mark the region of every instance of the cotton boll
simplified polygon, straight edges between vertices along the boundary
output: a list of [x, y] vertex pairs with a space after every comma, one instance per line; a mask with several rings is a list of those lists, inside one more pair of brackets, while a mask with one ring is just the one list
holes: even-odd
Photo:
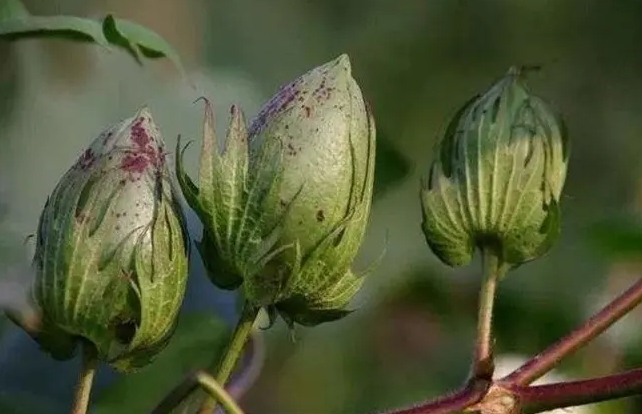
[[[235, 103], [243, 106], [250, 113], [255, 113], [265, 99], [254, 82], [236, 73], [202, 69], [187, 73], [192, 85], [177, 77], [172, 81], [155, 78], [152, 60], [141, 67], [124, 53], [93, 49], [95, 71], [86, 85], [73, 91], [60, 90], [49, 83], [46, 63], [34, 44], [25, 44], [18, 50], [21, 73], [19, 89], [22, 93], [14, 102], [14, 114], [0, 129], [5, 146], [0, 153], [0, 176], [5, 184], [7, 205], [6, 219], [19, 238], [35, 232], [39, 215], [48, 193], [59, 177], [88, 143], [87, 138], [100, 132], [115, 119], [120, 119], [146, 104], [154, 114], [169, 149], [174, 147], [176, 136], [181, 133], [185, 140], [199, 137], [202, 106], [193, 102], [202, 95], [211, 99], [217, 120], [226, 123], [230, 104]], [[50, 407], [69, 407], [79, 367], [79, 358], [64, 362], [57, 362], [45, 355], [31, 338], [19, 329], [11, 327], [0, 340], [0, 392], [36, 394], [50, 401]], [[196, 251], [192, 247], [188, 282], [183, 312], [213, 311], [231, 325], [237, 320], [236, 293], [219, 291], [208, 281]], [[231, 385], [238, 396], [250, 385], [263, 356], [258, 343], [243, 361], [243, 367], [250, 368], [251, 375], [238, 377], [240, 387], [234, 380]], [[94, 385], [97, 393], [118, 377], [109, 368], [100, 367]], [[188, 228], [192, 237], [200, 237], [201, 224], [190, 210], [186, 210]], [[12, 282], [2, 294], [13, 302], [23, 287]], [[199, 152], [195, 151], [185, 159], [195, 164]], [[19, 270], [10, 274], [21, 275]]]

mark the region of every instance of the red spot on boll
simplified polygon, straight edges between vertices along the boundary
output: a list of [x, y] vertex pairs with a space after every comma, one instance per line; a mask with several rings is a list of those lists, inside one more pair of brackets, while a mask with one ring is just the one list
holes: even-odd
[[143, 173], [147, 168], [149, 164], [149, 160], [142, 154], [132, 153], [125, 155], [121, 163], [121, 169], [127, 172], [132, 173]]

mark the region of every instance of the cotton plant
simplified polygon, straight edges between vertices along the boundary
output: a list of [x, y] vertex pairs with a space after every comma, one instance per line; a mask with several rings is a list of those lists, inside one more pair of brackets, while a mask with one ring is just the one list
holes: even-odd
[[[74, 158], [70, 154], [86, 144], [84, 137], [89, 136], [115, 120], [126, 117], [143, 105], [147, 105], [154, 114], [159, 126], [164, 132], [167, 145], [172, 151], [178, 135], [194, 137], [199, 133], [199, 115], [194, 102], [202, 96], [217, 97], [211, 101], [219, 129], [223, 128], [230, 104], [235, 103], [254, 113], [258, 110], [265, 97], [256, 81], [241, 74], [223, 69], [195, 69], [188, 72], [191, 84], [176, 76], [161, 80], [125, 56], [100, 49], [91, 49], [87, 52], [95, 63], [95, 67], [88, 76], [86, 87], [62, 92], [46, 71], [48, 66], [37, 45], [27, 44], [15, 51], [21, 72], [19, 88], [22, 92], [16, 98], [14, 115], [6, 124], [0, 125], [0, 132], [11, 151], [0, 151], [0, 173], [6, 185], [6, 195], [10, 198], [11, 218], [15, 230], [26, 234], [32, 232], [31, 222], [38, 217], [40, 200], [58, 176]], [[199, 159], [193, 154], [188, 154], [187, 164], [196, 165]], [[75, 134], [69, 134], [68, 127], [70, 118], [74, 118]], [[42, 166], [37, 170], [31, 169], [27, 160]], [[29, 114], [39, 113], [43, 115], [35, 118]]]
[[[232, 105], [227, 116], [217, 117], [209, 96], [197, 96], [191, 103], [205, 106], [200, 131], [194, 133], [167, 101], [186, 99], [188, 89], [171, 87], [156, 96], [166, 96], [165, 110], [131, 103], [141, 100], [134, 88], [117, 101], [113, 83], [99, 83], [112, 72], [100, 73], [93, 92], [81, 97], [47, 100], [47, 84], [31, 91], [37, 99], [18, 102], [20, 112], [31, 111], [5, 132], [12, 136], [23, 136], [17, 158], [6, 165], [24, 182], [35, 164], [47, 165], [47, 185], [39, 204], [34, 194], [18, 196], [21, 203], [40, 206], [33, 222], [34, 250], [30, 265], [13, 272], [24, 275], [25, 299], [33, 313], [23, 311], [22, 304], [3, 301], [6, 314], [51, 360], [80, 362], [76, 387], [65, 382], [62, 375], [32, 394], [33, 399], [53, 386], [71, 391], [71, 414], [89, 413], [97, 368], [103, 364], [126, 376], [151, 368], [174, 337], [181, 308], [186, 304], [189, 269], [196, 262], [211, 285], [241, 297], [241, 312], [223, 351], [213, 356], [215, 363], [190, 374], [158, 402], [152, 413], [211, 413], [220, 408], [231, 414], [244, 412], [227, 390], [250, 341], [261, 309], [269, 316], [268, 328], [281, 319], [291, 331], [339, 322], [360, 310], [351, 302], [366, 282], [369, 272], [353, 268], [370, 220], [377, 150], [376, 116], [354, 74], [349, 55], [341, 53], [282, 86], [250, 119], [242, 105]], [[465, 102], [447, 124], [418, 187], [417, 222], [433, 255], [450, 267], [467, 266], [478, 253], [482, 258], [477, 331], [469, 376], [459, 391], [388, 414], [424, 414], [470, 412], [505, 414], [545, 412], [642, 393], [642, 368], [589, 379], [550, 378], [554, 383], [537, 383], [566, 357], [591, 341], [642, 301], [642, 280], [638, 282], [557, 343], [513, 366], [495, 350], [493, 316], [502, 281], [514, 270], [546, 255], [554, 246], [562, 230], [562, 198], [570, 157], [570, 141], [563, 120], [552, 105], [532, 91], [527, 83], [528, 67], [515, 66]], [[18, 0], [7, 0], [0, 10], [0, 35], [15, 40], [27, 35], [75, 35], [106, 48], [122, 48], [140, 63], [149, 58], [165, 57], [172, 61], [183, 78], [189, 77], [175, 51], [162, 38], [141, 26], [108, 15], [101, 20], [32, 17]], [[43, 137], [67, 136], [62, 146], [53, 138], [50, 145], [76, 155], [59, 163], [51, 158], [52, 148], [42, 146], [40, 159], [33, 152]], [[189, 160], [189, 146], [179, 139], [169, 145], [163, 137], [180, 132], [189, 138], [201, 135], [198, 163]], [[84, 114], [78, 108], [92, 105], [98, 95], [102, 100], [83, 123], [68, 125], [62, 114]], [[136, 82], [132, 71], [124, 71], [121, 82]], [[0, 381], [4, 392], [15, 382], [12, 377]], [[217, 119], [227, 120], [226, 132], [221, 134]], [[39, 114], [32, 132], [25, 126]], [[0, 366], [14, 355], [1, 355]], [[107, 104], [111, 95], [119, 104]]]
[[[3, 182], [0, 200], [7, 205], [2, 237], [12, 248], [3, 261], [0, 293], [8, 308], [31, 312], [28, 288], [35, 276], [30, 261], [34, 248], [34, 222], [38, 220], [43, 201], [80, 148], [85, 147], [103, 128], [117, 120], [129, 117], [144, 104], [154, 113], [154, 120], [162, 130], [170, 165], [177, 134], [193, 136], [199, 131], [196, 99], [202, 96], [217, 96], [212, 102], [213, 111], [223, 120], [228, 112], [227, 102], [236, 102], [253, 111], [258, 109], [264, 97], [255, 81], [238, 73], [220, 69], [194, 69], [186, 73], [192, 83], [185, 82], [178, 76], [160, 80], [127, 56], [99, 48], [90, 48], [85, 51], [95, 63], [86, 81], [88, 86], [63, 92], [52, 78], [39, 44], [24, 43], [15, 52], [21, 72], [19, 90], [12, 117], [0, 126], [0, 132], [11, 151], [0, 151], [0, 178]], [[0, 339], [0, 390], [41, 396], [51, 407], [66, 406], [74, 396], [66, 383], [74, 381], [78, 370], [79, 358], [64, 362], [54, 361], [41, 351], [39, 345], [10, 325], [5, 323], [4, 335]], [[210, 286], [204, 267], [199, 260], [190, 260], [189, 269], [190, 274], [182, 313], [215, 312], [230, 325], [238, 315], [236, 292], [225, 292]], [[252, 335], [253, 346], [242, 364], [248, 368], [234, 378], [234, 395], [241, 395], [250, 384], [262, 362], [262, 342]], [[100, 366], [93, 387], [98, 392], [113, 385], [121, 376], [108, 366]], [[188, 232], [194, 237], [200, 235], [203, 226], [179, 194]], [[198, 258], [196, 249], [192, 246], [189, 257]], [[70, 131], [68, 121], [74, 119], [74, 131]], [[40, 118], [26, 115], [40, 112]], [[197, 164], [197, 158], [188, 159], [191, 164]], [[176, 179], [171, 172], [166, 179]], [[22, 372], [35, 374], [26, 376]]]

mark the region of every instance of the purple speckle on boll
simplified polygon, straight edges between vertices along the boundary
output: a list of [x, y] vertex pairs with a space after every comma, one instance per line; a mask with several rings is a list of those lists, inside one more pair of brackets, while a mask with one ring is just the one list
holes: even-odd
[[89, 147], [87, 150], [85, 150], [78, 160], [77, 165], [81, 170], [86, 170], [88, 169], [94, 164], [95, 160], [95, 156], [93, 152]]

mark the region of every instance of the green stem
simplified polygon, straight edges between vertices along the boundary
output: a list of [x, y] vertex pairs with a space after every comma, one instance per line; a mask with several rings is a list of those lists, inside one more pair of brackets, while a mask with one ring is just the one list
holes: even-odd
[[196, 373], [196, 379], [201, 387], [207, 391], [209, 395], [221, 404], [228, 414], [244, 414], [242, 410], [221, 384], [205, 371], [200, 371]]
[[494, 372], [492, 323], [494, 302], [498, 280], [506, 273], [506, 268], [492, 251], [488, 249], [482, 249], [482, 260], [483, 276], [479, 300], [479, 305], [476, 345], [472, 373], [474, 379], [491, 380]]
[[[241, 316], [233, 333], [227, 348], [218, 366], [216, 377], [216, 381], [220, 384], [224, 386], [229, 378], [238, 360], [242, 354], [245, 345], [252, 331], [253, 325], [258, 315], [259, 308], [254, 306], [247, 302], [245, 302]], [[202, 404], [199, 411], [200, 414], [212, 414], [216, 408], [217, 402], [213, 396], [209, 395]]]
[[71, 414], [86, 414], [89, 405], [90, 397], [93, 381], [97, 367], [98, 359], [97, 361], [96, 349], [94, 345], [88, 342], [82, 342], [82, 353], [81, 368], [79, 377], [75, 392]]

